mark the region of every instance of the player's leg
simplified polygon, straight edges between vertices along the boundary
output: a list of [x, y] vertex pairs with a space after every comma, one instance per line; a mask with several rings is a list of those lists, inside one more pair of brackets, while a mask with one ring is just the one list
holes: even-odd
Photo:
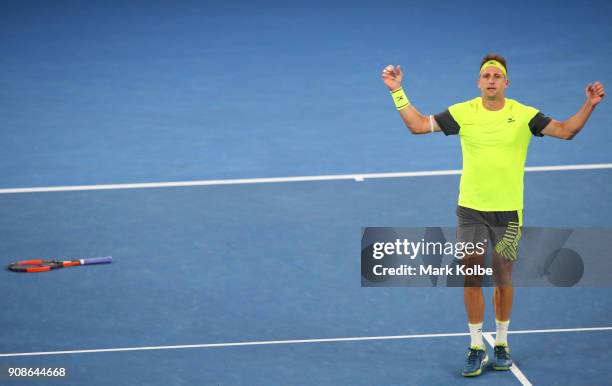
[[496, 252], [493, 252], [494, 279], [496, 285], [493, 297], [496, 325], [496, 336], [494, 348], [494, 353], [493, 368], [496, 370], [509, 370], [513, 363], [508, 345], [507, 336], [512, 308], [513, 300], [513, 290], [511, 278], [512, 268], [512, 261], [507, 260]]
[[512, 261], [509, 261], [494, 251], [493, 254], [493, 261], [494, 281], [496, 286], [494, 291], [493, 300], [494, 309], [496, 320], [506, 321], [510, 319], [512, 308], [513, 298], [512, 275]]
[[[464, 280], [464, 301], [468, 322], [472, 324], [482, 323], [484, 316], [484, 300], [482, 288], [482, 275], [465, 275]], [[484, 266], [484, 255], [473, 254], [465, 257], [462, 261], [467, 269], [475, 266]], [[477, 345], [482, 346], [482, 341]]]
[[520, 241], [522, 221], [520, 212], [497, 212], [497, 225], [493, 233], [494, 239], [493, 263], [494, 279], [496, 287], [493, 298], [496, 321], [496, 338], [494, 348], [494, 357], [493, 368], [497, 370], [507, 370], [511, 367], [513, 362], [511, 357], [507, 339], [508, 330], [512, 308], [513, 300], [512, 273], [512, 267], [517, 255], [518, 246]]
[[[467, 358], [462, 371], [462, 375], [467, 376], [475, 376], [480, 375], [488, 360], [482, 334], [484, 311], [484, 302], [482, 288], [482, 277], [478, 275], [466, 275], [464, 278], [464, 301], [468, 322], [468, 326], [470, 333], [470, 346]], [[485, 242], [488, 232], [484, 224], [479, 212], [468, 208], [459, 207], [457, 210], [458, 221], [457, 234], [457, 242], [470, 243]], [[466, 268], [478, 265], [484, 266], [484, 255], [480, 254], [473, 254], [464, 257], [462, 263]]]
[[[484, 300], [482, 288], [482, 277], [479, 275], [466, 275], [464, 279], [464, 301], [470, 334], [470, 345], [467, 358], [462, 371], [462, 376], [475, 376], [480, 375], [488, 360], [482, 334], [484, 313]], [[483, 266], [484, 262], [484, 255], [474, 255], [465, 256], [464, 261], [466, 268], [472, 267], [478, 265]]]

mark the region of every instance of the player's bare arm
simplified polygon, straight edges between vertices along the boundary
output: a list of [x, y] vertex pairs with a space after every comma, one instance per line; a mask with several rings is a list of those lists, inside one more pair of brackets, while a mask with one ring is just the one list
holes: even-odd
[[564, 121], [553, 120], [542, 130], [542, 134], [563, 139], [570, 140], [577, 135], [584, 126], [594, 109], [603, 99], [605, 95], [605, 90], [603, 85], [599, 81], [588, 85], [587, 86], [585, 91], [586, 95], [586, 100], [578, 112], [568, 119]]
[[[403, 121], [408, 129], [414, 134], [425, 134], [441, 130], [434, 119], [430, 116], [423, 116], [413, 105], [409, 104], [407, 106], [398, 110]], [[400, 66], [389, 65], [382, 70], [382, 80], [392, 93], [402, 88], [403, 73]]]

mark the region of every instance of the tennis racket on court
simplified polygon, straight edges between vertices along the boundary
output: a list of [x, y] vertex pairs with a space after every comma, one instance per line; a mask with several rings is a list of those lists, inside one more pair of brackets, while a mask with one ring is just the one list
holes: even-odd
[[107, 264], [112, 262], [112, 256], [107, 256], [105, 257], [98, 257], [85, 259], [67, 260], [26, 260], [14, 262], [8, 265], [9, 270], [17, 272], [43, 272], [66, 267], [70, 267], [82, 265], [99, 264]]

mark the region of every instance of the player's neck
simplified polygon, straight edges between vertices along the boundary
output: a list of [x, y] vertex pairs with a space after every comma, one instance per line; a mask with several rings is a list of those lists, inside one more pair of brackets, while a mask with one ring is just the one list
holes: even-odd
[[505, 97], [501, 96], [502, 97], [498, 97], [492, 98], [490, 99], [486, 97], [482, 97], [482, 103], [485, 109], [492, 111], [497, 111], [502, 109], [505, 105]]

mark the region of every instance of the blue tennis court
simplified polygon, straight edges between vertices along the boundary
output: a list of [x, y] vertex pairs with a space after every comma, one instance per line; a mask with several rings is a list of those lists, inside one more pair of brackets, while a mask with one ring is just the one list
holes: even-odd
[[[612, 4], [601, 1], [561, 6], [553, 2], [521, 2], [503, 6], [485, 2], [386, 2], [366, 5], [340, 2], [289, 3], [141, 2], [5, 2], [1, 13], [0, 118], [3, 123], [0, 171], [0, 264], [28, 258], [114, 256], [112, 265], [77, 267], [37, 275], [0, 271], [0, 367], [66, 367], [67, 378], [0, 379], [0, 384], [117, 385], [573, 385], [612, 385], [607, 366], [612, 344], [611, 288], [516, 288], [509, 340], [518, 371], [490, 372], [469, 380], [459, 375], [469, 340], [461, 288], [361, 288], [359, 256], [363, 226], [455, 226], [459, 174], [435, 172], [461, 170], [459, 140], [439, 134], [412, 137], [403, 127], [379, 73], [388, 63], [401, 64], [411, 101], [424, 113], [438, 113], [453, 103], [474, 97], [478, 62], [488, 51], [498, 51], [509, 60], [509, 96], [564, 120], [583, 104], [585, 84], [597, 80], [611, 85], [610, 50]], [[611, 106], [605, 99], [573, 142], [533, 137], [525, 177], [525, 226], [612, 228]], [[495, 331], [490, 289], [486, 291], [485, 338]]]

